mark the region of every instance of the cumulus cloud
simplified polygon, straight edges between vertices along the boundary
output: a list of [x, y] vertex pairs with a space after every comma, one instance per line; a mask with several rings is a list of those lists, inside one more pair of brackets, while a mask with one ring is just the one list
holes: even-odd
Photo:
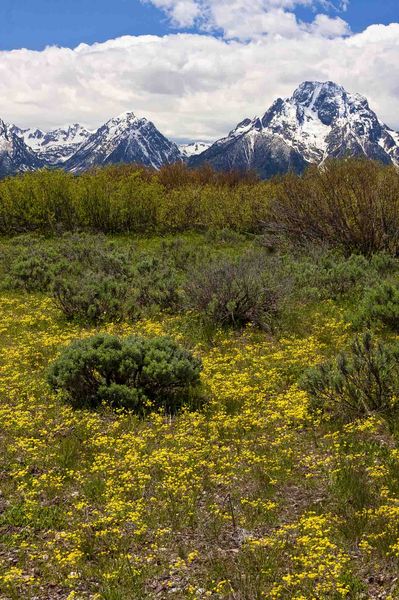
[[21, 126], [37, 126], [48, 128], [78, 121], [94, 128], [109, 118], [126, 110], [133, 110], [137, 115], [150, 117], [164, 134], [176, 140], [200, 139], [211, 140], [224, 135], [245, 117], [264, 113], [276, 97], [290, 95], [297, 85], [304, 80], [333, 80], [350, 90], [368, 96], [371, 105], [385, 122], [392, 127], [399, 129], [398, 99], [399, 95], [399, 24], [372, 26], [361, 33], [345, 37], [332, 35], [331, 28], [338, 26], [316, 16], [314, 25], [299, 36], [289, 35], [290, 23], [286, 22], [287, 36], [271, 35], [247, 42], [222, 39], [210, 35], [178, 34], [163, 36], [128, 36], [92, 45], [81, 44], [75, 49], [51, 47], [39, 52], [24, 49], [0, 52], [0, 117]]
[[348, 0], [142, 0], [142, 2], [149, 3], [164, 11], [174, 25], [179, 28], [195, 27], [207, 31], [221, 31], [226, 39], [233, 39], [250, 40], [266, 35], [298, 36], [309, 30], [321, 35], [332, 37], [350, 34], [349, 26], [340, 18], [332, 18], [325, 14], [318, 14], [312, 23], [300, 22], [292, 10], [301, 5], [315, 9], [319, 8], [328, 11], [334, 10], [345, 11], [348, 5]]

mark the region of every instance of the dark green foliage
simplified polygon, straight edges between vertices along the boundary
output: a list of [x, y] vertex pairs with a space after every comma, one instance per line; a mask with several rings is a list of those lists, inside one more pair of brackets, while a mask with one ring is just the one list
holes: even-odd
[[319, 299], [327, 298], [336, 299], [341, 297], [349, 292], [353, 292], [355, 288], [364, 285], [370, 273], [369, 263], [365, 257], [356, 255], [346, 258], [338, 253], [326, 250], [309, 248], [307, 253], [300, 256], [289, 255], [284, 258], [284, 269], [291, 275], [302, 298], [307, 296]]
[[126, 279], [129, 273], [131, 256], [128, 250], [120, 251], [102, 235], [72, 234], [62, 235], [55, 245], [41, 237], [25, 236], [17, 238], [7, 252], [3, 252], [2, 260], [5, 273], [3, 287], [10, 289], [22, 289], [26, 291], [51, 291], [56, 278], [79, 277], [84, 279], [85, 272], [92, 271], [121, 279]]
[[67, 319], [90, 323], [96, 323], [118, 321], [126, 317], [126, 303], [129, 291], [129, 287], [126, 281], [98, 272], [87, 271], [81, 276], [60, 277], [53, 282], [52, 292], [55, 303]]
[[137, 311], [147, 308], [152, 307], [156, 309], [172, 309], [177, 307], [180, 302], [179, 287], [179, 280], [177, 272], [169, 260], [162, 260], [162, 256], [158, 257], [149, 255], [145, 255], [140, 257], [134, 267], [134, 287], [132, 299]]
[[336, 359], [308, 370], [301, 381], [301, 385], [310, 395], [312, 409], [328, 414], [336, 418], [345, 420], [367, 416], [373, 412], [377, 412], [389, 417], [398, 412], [399, 406], [397, 397], [399, 382], [399, 342], [390, 345], [376, 342], [368, 331], [360, 337], [355, 338], [348, 352], [340, 353]]
[[171, 240], [163, 241], [160, 247], [159, 253], [159, 257], [162, 262], [167, 262], [177, 270], [184, 273], [193, 268], [199, 267], [206, 261], [210, 259], [210, 252], [208, 248], [203, 247], [199, 247], [194, 244], [190, 243], [183, 239], [178, 237]]
[[367, 291], [359, 308], [355, 313], [354, 318], [355, 325], [364, 324], [370, 326], [376, 322], [381, 323], [394, 331], [399, 331], [399, 288], [398, 284], [384, 282]]
[[161, 409], [169, 413], [174, 413], [193, 398], [193, 389], [198, 386], [201, 369], [201, 362], [171, 339], [163, 337], [148, 339], [133, 336], [123, 339], [110, 335], [100, 334], [93, 337], [75, 342], [65, 349], [59, 358], [49, 369], [48, 380], [54, 390], [62, 390], [68, 402], [75, 408], [97, 408], [103, 403], [132, 410], [141, 415], [153, 410]]
[[369, 259], [361, 255], [354, 254], [346, 258], [340, 251], [317, 246], [308, 246], [300, 252], [289, 252], [282, 257], [282, 270], [294, 280], [296, 288], [301, 298], [329, 299], [338, 300], [342, 298], [353, 298], [368, 286], [373, 286], [384, 277], [396, 273], [398, 266], [398, 260], [384, 253], [377, 253]]
[[214, 325], [240, 327], [248, 323], [252, 323], [262, 328], [269, 328], [278, 311], [282, 285], [276, 283], [276, 267], [271, 268], [271, 262], [266, 262], [265, 255], [249, 255], [236, 260], [228, 260], [215, 262], [192, 274], [185, 288], [188, 305], [193, 309], [199, 312]]
[[43, 292], [49, 290], [54, 276], [55, 266], [57, 262], [57, 257], [54, 252], [44, 248], [37, 244], [33, 244], [28, 246], [23, 246], [14, 253], [14, 257], [9, 260], [10, 256], [5, 258], [6, 268], [6, 274], [2, 283], [2, 288], [16, 290], [20, 289], [28, 292]]

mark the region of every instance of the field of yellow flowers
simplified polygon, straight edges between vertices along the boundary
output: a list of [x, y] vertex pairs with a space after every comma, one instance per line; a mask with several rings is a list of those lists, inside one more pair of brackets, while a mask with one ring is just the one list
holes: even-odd
[[203, 361], [202, 379], [210, 399], [202, 413], [185, 412], [171, 419], [156, 413], [142, 421], [129, 413], [75, 411], [53, 395], [46, 382], [45, 370], [70, 341], [92, 335], [95, 330], [65, 323], [46, 295], [3, 292], [0, 297], [0, 599], [5, 600], [49, 600], [230, 599], [234, 600], [281, 599], [399, 598], [399, 452], [393, 432], [376, 416], [338, 428], [317, 421], [308, 411], [308, 396], [296, 385], [301, 371], [344, 346], [349, 332], [342, 312], [331, 302], [321, 303], [305, 316], [304, 334], [272, 336], [249, 327], [240, 333], [218, 332], [211, 344], [193, 341], [189, 315], [103, 326], [101, 330], [119, 334], [170, 335], [192, 349]]

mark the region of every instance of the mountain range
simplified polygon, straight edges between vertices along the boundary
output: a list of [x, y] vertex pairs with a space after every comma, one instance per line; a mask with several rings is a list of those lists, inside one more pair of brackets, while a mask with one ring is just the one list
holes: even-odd
[[350, 155], [363, 156], [399, 166], [399, 133], [386, 126], [370, 107], [366, 98], [358, 94], [349, 93], [341, 86], [329, 81], [324, 83], [307, 81], [301, 84], [288, 99], [278, 98], [262, 117], [245, 118], [225, 137], [211, 144], [195, 142], [179, 146], [162, 135], [152, 122], [128, 112], [111, 119], [94, 132], [78, 124], [45, 132], [39, 129], [23, 129], [0, 120], [0, 177], [43, 168], [63, 168], [74, 173], [80, 173], [95, 166], [119, 163], [137, 163], [157, 169], [163, 165], [184, 161], [194, 168], [208, 163], [218, 170], [242, 170], [255, 169], [263, 179], [291, 170], [300, 173], [310, 164], [321, 164], [328, 158]]

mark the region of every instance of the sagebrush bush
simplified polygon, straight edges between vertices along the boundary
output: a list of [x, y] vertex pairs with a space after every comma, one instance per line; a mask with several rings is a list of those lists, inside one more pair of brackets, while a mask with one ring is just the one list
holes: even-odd
[[376, 253], [370, 259], [362, 255], [354, 254], [347, 257], [338, 250], [316, 245], [309, 245], [296, 252], [291, 248], [282, 255], [282, 271], [292, 278], [296, 288], [301, 298], [330, 299], [337, 300], [357, 296], [367, 287], [372, 287], [384, 277], [394, 274], [397, 270], [399, 264], [397, 259], [385, 253]]
[[179, 285], [179, 278], [176, 270], [169, 260], [165, 260], [160, 256], [142, 255], [133, 266], [134, 278], [134, 288], [131, 299], [131, 304], [134, 308], [136, 312], [150, 307], [163, 310], [176, 308], [180, 304]]
[[376, 412], [388, 417], [398, 413], [399, 409], [398, 387], [399, 383], [399, 343], [383, 344], [375, 341], [370, 333], [366, 332], [361, 336], [354, 339], [349, 351], [341, 353], [333, 360], [307, 370], [301, 381], [301, 386], [309, 393], [312, 409], [329, 415], [339, 420], [349, 420], [366, 416]]
[[127, 308], [126, 303], [128, 298], [129, 286], [127, 282], [99, 272], [86, 271], [83, 276], [63, 276], [55, 279], [52, 285], [52, 295], [55, 303], [67, 319], [93, 324], [105, 322], [119, 321], [125, 318]]
[[38, 244], [33, 244], [18, 249], [12, 253], [12, 257], [8, 256], [4, 258], [5, 270], [5, 276], [2, 285], [5, 289], [17, 290], [21, 289], [27, 292], [44, 292], [50, 289], [57, 267], [58, 258], [56, 253], [42, 247]]
[[198, 246], [190, 241], [178, 237], [171, 240], [165, 240], [161, 243], [158, 255], [159, 260], [167, 263], [179, 271], [185, 273], [190, 269], [200, 267], [204, 262], [210, 260], [210, 251], [208, 247]]
[[192, 273], [184, 289], [189, 307], [197, 311], [214, 325], [240, 327], [248, 323], [252, 323], [262, 328], [269, 328], [278, 311], [282, 288], [281, 284], [276, 284], [275, 273], [271, 273], [270, 264], [266, 263], [264, 255], [255, 256], [249, 255], [236, 260], [232, 259], [212, 263]]
[[118, 249], [102, 235], [74, 234], [67, 234], [60, 237], [56, 244], [39, 237], [27, 236], [18, 237], [9, 249], [3, 252], [1, 257], [5, 274], [3, 286], [9, 289], [22, 289], [29, 292], [36, 291], [51, 291], [55, 280], [59, 277], [64, 278], [71, 276], [78, 276], [84, 279], [84, 272], [91, 271], [127, 280], [130, 270], [130, 265], [132, 258], [130, 249], [122, 250]]
[[184, 405], [195, 406], [199, 396], [193, 392], [200, 380], [201, 362], [170, 338], [161, 337], [150, 339], [133, 336], [123, 339], [111, 335], [99, 334], [88, 339], [76, 341], [64, 350], [56, 362], [48, 369], [48, 382], [54, 390], [63, 392], [67, 401], [75, 408], [87, 408], [94, 409], [105, 403], [113, 407], [122, 407], [143, 415], [150, 411], [162, 409], [168, 413], [174, 413]]
[[384, 282], [368, 290], [365, 294], [363, 300], [354, 315], [354, 322], [356, 325], [365, 324], [370, 327], [373, 323], [378, 322], [397, 332], [399, 331], [399, 285], [396, 283]]

